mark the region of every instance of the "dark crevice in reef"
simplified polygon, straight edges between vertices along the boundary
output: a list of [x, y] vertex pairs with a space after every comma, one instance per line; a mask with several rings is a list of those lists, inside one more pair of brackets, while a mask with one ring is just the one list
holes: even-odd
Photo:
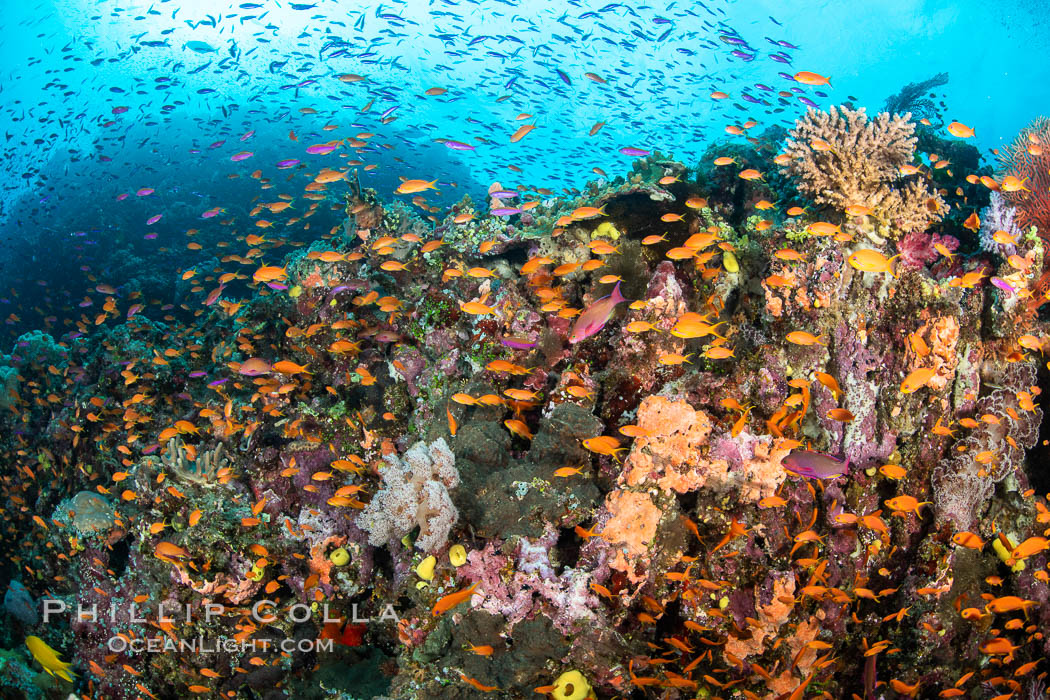
[[1038, 388], [1042, 391], [1037, 398], [1037, 404], [1043, 412], [1044, 418], [1040, 424], [1038, 442], [1027, 454], [1027, 472], [1031, 488], [1038, 494], [1050, 493], [1050, 421], [1046, 417], [1050, 408], [1050, 372], [1044, 369], [1039, 374]]
[[113, 573], [114, 579], [118, 579], [124, 572], [128, 563], [130, 552], [130, 545], [133, 538], [129, 535], [123, 538], [113, 545], [109, 557], [109, 568]]

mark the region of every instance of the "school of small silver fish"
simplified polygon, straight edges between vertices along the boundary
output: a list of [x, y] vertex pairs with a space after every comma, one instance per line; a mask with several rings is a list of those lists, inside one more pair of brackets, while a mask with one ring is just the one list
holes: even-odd
[[[750, 699], [1047, 698], [1050, 650], [1050, 442], [1040, 402], [1050, 381], [1050, 120], [1038, 118], [1005, 145], [982, 151], [971, 119], [935, 105], [912, 83], [899, 92], [900, 116], [858, 110], [773, 15], [742, 19], [731, 1], [531, 5], [511, 0], [359, 3], [257, 1], [203, 10], [168, 2], [124, 8], [105, 1], [65, 20], [85, 27], [72, 41], [47, 13], [16, 25], [46, 48], [29, 58], [0, 110], [7, 116], [2, 217], [16, 235], [2, 299], [11, 354], [0, 355], [0, 688], [4, 697], [153, 698], [745, 698]], [[137, 28], [125, 42], [91, 35], [91, 24]], [[35, 142], [15, 135], [33, 121], [53, 132]], [[47, 77], [22, 97], [34, 69]]]

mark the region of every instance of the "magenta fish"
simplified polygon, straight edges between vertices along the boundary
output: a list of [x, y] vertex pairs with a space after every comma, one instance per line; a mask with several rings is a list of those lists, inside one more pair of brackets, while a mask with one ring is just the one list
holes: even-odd
[[829, 455], [809, 450], [795, 450], [782, 460], [783, 466], [792, 472], [808, 478], [821, 479], [833, 479], [848, 472], [849, 460], [839, 460]]
[[216, 207], [206, 211], [202, 213], [201, 218], [206, 219], [212, 218], [218, 215], [224, 211], [222, 207]]
[[285, 169], [293, 167], [301, 162], [297, 159], [286, 159], [278, 162], [276, 167], [279, 169]]
[[312, 154], [326, 155], [332, 152], [337, 148], [339, 144], [318, 144], [309, 146], [306, 150], [307, 153]]
[[466, 143], [446, 139], [443, 143], [448, 148], [452, 150], [465, 151], [474, 151], [475, 147]]
[[164, 214], [158, 214], [149, 218], [146, 222], [147, 225], [151, 225], [155, 223], [161, 219], [163, 215]]
[[623, 155], [639, 157], [642, 156], [646, 156], [650, 154], [650, 151], [644, 149], [633, 147], [623, 147], [618, 150]]
[[992, 277], [990, 280], [993, 285], [1002, 290], [1011, 293], [1016, 293], [1016, 289], [1008, 282], [999, 277]]
[[252, 157], [254, 152], [244, 151], [243, 152], [239, 152], [231, 156], [230, 160], [234, 162], [240, 162]]
[[518, 337], [508, 337], [510, 336], [501, 338], [501, 342], [504, 346], [516, 349], [530, 349], [537, 346], [537, 342], [530, 341], [526, 338]]
[[153, 194], [155, 190], [152, 188], [143, 188], [136, 191], [136, 195], [140, 197], [149, 195]]
[[618, 304], [627, 300], [621, 294], [619, 281], [611, 294], [596, 301], [577, 318], [569, 337], [569, 343], [577, 343], [601, 331], [604, 327]]

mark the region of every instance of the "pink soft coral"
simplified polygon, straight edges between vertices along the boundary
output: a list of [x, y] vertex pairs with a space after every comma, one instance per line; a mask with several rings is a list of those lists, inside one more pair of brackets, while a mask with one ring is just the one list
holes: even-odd
[[960, 244], [957, 238], [949, 235], [931, 234], [920, 231], [912, 231], [898, 241], [897, 246], [900, 256], [900, 264], [915, 268], [923, 267], [937, 261], [943, 255], [934, 246], [940, 244], [951, 253], [957, 250]]

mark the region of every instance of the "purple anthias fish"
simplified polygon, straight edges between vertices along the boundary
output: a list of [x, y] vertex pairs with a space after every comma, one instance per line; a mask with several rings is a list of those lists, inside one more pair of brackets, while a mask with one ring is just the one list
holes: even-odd
[[501, 339], [501, 343], [505, 346], [515, 349], [530, 349], [537, 346], [537, 342], [530, 341], [526, 338], [509, 337], [505, 337]]
[[569, 343], [577, 343], [601, 331], [604, 327], [618, 304], [627, 300], [621, 294], [619, 281], [611, 294], [596, 301], [577, 318], [569, 337]]
[[1016, 289], [1010, 284], [1006, 281], [999, 277], [992, 277], [990, 280], [993, 285], [1002, 290], [1011, 293], [1015, 293]]
[[799, 96], [798, 99], [800, 102], [810, 107], [814, 107], [814, 108], [818, 107], [817, 103], [804, 96]]
[[496, 216], [509, 216], [521, 213], [521, 209], [517, 208], [495, 208], [490, 210], [490, 214]]
[[282, 169], [289, 168], [294, 166], [300, 163], [300, 161], [296, 159], [288, 159], [277, 162], [277, 168]]
[[623, 147], [618, 150], [621, 154], [629, 156], [646, 156], [650, 154], [650, 151], [638, 148], [632, 147]]
[[488, 193], [489, 197], [501, 200], [516, 197], [520, 194], [516, 191], [497, 190]]
[[748, 44], [746, 41], [739, 37], [728, 35], [720, 35], [719, 39], [725, 43], [731, 45], [743, 46], [747, 46]]
[[445, 140], [444, 145], [448, 148], [452, 150], [465, 151], [474, 151], [475, 147], [471, 145], [461, 142], [452, 140]]
[[829, 455], [809, 450], [795, 450], [782, 460], [783, 466], [791, 471], [807, 478], [822, 479], [833, 479], [847, 473], [849, 465], [849, 460], [839, 460]]

